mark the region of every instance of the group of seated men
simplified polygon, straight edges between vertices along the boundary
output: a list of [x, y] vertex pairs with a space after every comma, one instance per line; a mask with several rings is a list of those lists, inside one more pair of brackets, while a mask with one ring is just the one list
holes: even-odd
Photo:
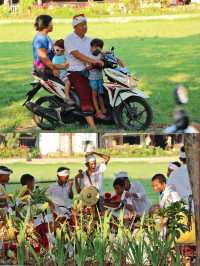
[[[140, 182], [134, 180], [131, 182], [127, 172], [121, 171], [116, 174], [113, 183], [114, 192], [112, 195], [104, 192], [104, 179], [103, 175], [106, 169], [110, 159], [110, 156], [94, 152], [86, 154], [85, 159], [86, 171], [79, 170], [78, 174], [75, 177], [75, 189], [78, 194], [86, 187], [93, 186], [98, 190], [100, 197], [100, 210], [108, 209], [112, 212], [113, 216], [118, 217], [122, 208], [124, 210], [124, 214], [129, 217], [136, 216], [141, 217], [143, 213], [147, 213], [154, 208], [149, 199], [143, 186]], [[183, 146], [180, 152], [180, 162], [170, 162], [168, 166], [167, 177], [160, 173], [153, 176], [151, 182], [154, 190], [159, 193], [159, 204], [155, 206], [161, 208], [169, 206], [173, 202], [178, 201], [182, 199], [188, 206], [188, 200], [192, 194], [190, 185], [188, 172], [186, 162], [186, 156]], [[74, 194], [73, 189], [73, 182], [70, 178], [70, 169], [66, 167], [59, 167], [57, 171], [57, 182], [49, 186], [46, 193], [48, 197], [53, 204], [53, 211], [59, 216], [70, 217], [72, 211]], [[0, 166], [0, 207], [5, 203], [8, 198], [5, 188], [5, 184], [9, 182], [9, 177], [12, 173], [12, 170], [5, 166]], [[34, 190], [35, 184], [35, 180], [33, 176], [29, 174], [24, 174], [21, 178], [21, 184], [26, 185], [30, 192]], [[102, 162], [97, 165], [96, 156], [100, 156]]]

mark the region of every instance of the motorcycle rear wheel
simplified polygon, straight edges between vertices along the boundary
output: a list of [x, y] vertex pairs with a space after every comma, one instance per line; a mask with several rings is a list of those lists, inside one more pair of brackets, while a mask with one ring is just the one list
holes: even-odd
[[145, 130], [149, 127], [151, 123], [153, 118], [153, 114], [152, 110], [150, 106], [145, 99], [135, 96], [131, 96], [133, 97], [130, 97], [124, 101], [115, 109], [115, 113], [117, 122], [120, 127], [126, 130], [139, 131]]
[[[43, 116], [40, 116], [36, 114], [34, 114], [33, 117], [33, 119], [37, 126], [44, 130], [55, 130], [58, 125], [59, 124], [55, 121], [48, 119]], [[52, 96], [45, 96], [40, 98], [34, 103], [42, 107], [51, 109], [54, 102], [52, 98]], [[54, 107], [55, 109], [55, 106]]]

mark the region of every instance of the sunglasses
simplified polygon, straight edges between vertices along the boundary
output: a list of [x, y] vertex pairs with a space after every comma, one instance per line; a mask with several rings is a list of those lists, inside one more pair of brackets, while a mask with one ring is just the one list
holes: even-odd
[[64, 49], [54, 49], [55, 52], [60, 52], [64, 51]]

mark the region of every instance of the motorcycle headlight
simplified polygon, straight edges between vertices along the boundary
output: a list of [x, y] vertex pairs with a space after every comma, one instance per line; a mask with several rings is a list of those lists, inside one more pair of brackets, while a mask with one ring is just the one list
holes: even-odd
[[136, 79], [135, 79], [131, 76], [127, 76], [127, 83], [129, 87], [136, 87], [137, 86], [137, 82]]

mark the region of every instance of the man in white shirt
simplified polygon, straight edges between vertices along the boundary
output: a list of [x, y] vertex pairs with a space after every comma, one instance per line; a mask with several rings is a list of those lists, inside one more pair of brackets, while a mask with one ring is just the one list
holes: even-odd
[[91, 39], [84, 35], [87, 33], [87, 21], [86, 17], [82, 14], [73, 17], [73, 21], [72, 23], [74, 30], [74, 32], [67, 36], [64, 41], [66, 59], [69, 64], [69, 79], [71, 83], [75, 88], [80, 98], [81, 106], [82, 111], [88, 124], [92, 128], [96, 128], [92, 115], [93, 111], [91, 91], [89, 84], [88, 76], [89, 72], [85, 69], [87, 64], [98, 64], [103, 66], [103, 62], [101, 60], [97, 60], [91, 57], [90, 49], [90, 45]]
[[152, 181], [152, 186], [155, 191], [159, 193], [160, 193], [160, 199], [159, 204], [160, 208], [165, 208], [169, 206], [170, 206], [171, 203], [176, 202], [181, 200], [181, 198], [177, 191], [173, 189], [173, 188], [166, 184], [166, 177], [162, 174], [157, 174], [153, 176]]
[[181, 166], [181, 163], [177, 161], [172, 161], [174, 162], [169, 162], [167, 172], [167, 177], [170, 178], [172, 173], [176, 170]]
[[190, 182], [189, 175], [186, 163], [186, 156], [185, 151], [183, 146], [180, 151], [180, 156], [179, 158], [182, 163], [182, 165], [171, 173], [170, 177], [167, 181], [167, 185], [169, 185], [175, 189], [186, 204], [188, 204], [189, 196], [192, 195], [191, 185]]
[[73, 191], [72, 189], [73, 185], [72, 181], [69, 180], [70, 173], [70, 169], [65, 167], [59, 167], [57, 171], [57, 183], [54, 184], [49, 187], [47, 191], [47, 195], [54, 205], [56, 214], [60, 216], [70, 217], [71, 213], [72, 204], [73, 196]]
[[[87, 170], [83, 172], [79, 170], [79, 174], [75, 176], [75, 181], [77, 193], [80, 193], [83, 188], [87, 186], [91, 186], [91, 185], [95, 186], [98, 190], [101, 196], [103, 195], [103, 173], [106, 171], [107, 165], [110, 159], [110, 156], [103, 154], [102, 154], [95, 152], [90, 152], [92, 153], [88, 153], [85, 158], [85, 164], [87, 168]], [[103, 163], [102, 161], [98, 166], [97, 164], [95, 154], [103, 159]]]
[[148, 212], [148, 211], [151, 206], [151, 204], [146, 194], [146, 192], [142, 184], [136, 181], [133, 181], [131, 184], [128, 175], [128, 173], [122, 171], [117, 174], [117, 177], [124, 179], [125, 185], [125, 199], [130, 199], [136, 211], [137, 216], [140, 216]]

